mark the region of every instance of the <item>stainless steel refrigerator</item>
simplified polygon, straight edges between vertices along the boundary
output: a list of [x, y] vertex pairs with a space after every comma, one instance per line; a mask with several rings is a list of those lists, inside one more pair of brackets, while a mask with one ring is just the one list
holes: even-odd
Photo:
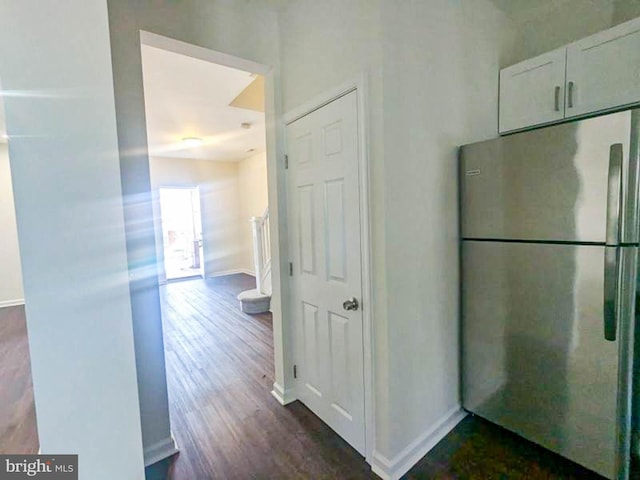
[[462, 312], [462, 394], [464, 408], [609, 478], [628, 478], [633, 426], [632, 413], [633, 346], [638, 286], [638, 201], [640, 110], [632, 110], [531, 131], [462, 147], [460, 153]]

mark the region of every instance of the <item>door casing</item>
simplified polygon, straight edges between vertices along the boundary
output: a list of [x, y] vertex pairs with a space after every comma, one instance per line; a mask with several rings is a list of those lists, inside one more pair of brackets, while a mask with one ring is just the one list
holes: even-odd
[[[374, 347], [372, 269], [371, 235], [370, 220], [371, 216], [370, 207], [370, 165], [368, 152], [367, 119], [367, 74], [363, 73], [356, 78], [323, 93], [300, 106], [284, 114], [284, 125], [288, 125], [349, 93], [357, 91], [358, 140], [358, 167], [360, 188], [359, 195], [360, 219], [362, 296], [363, 334], [363, 347], [365, 422], [365, 459], [370, 465], [373, 458], [375, 432], [374, 411], [374, 368], [373, 355]], [[291, 334], [293, 332], [293, 319], [289, 318], [287, 323]], [[292, 335], [293, 351], [295, 356], [297, 338]], [[289, 277], [290, 290], [295, 277]], [[293, 315], [293, 310], [290, 305], [288, 309], [289, 314]], [[291, 259], [290, 251], [287, 258]], [[286, 231], [281, 233], [286, 236]]]

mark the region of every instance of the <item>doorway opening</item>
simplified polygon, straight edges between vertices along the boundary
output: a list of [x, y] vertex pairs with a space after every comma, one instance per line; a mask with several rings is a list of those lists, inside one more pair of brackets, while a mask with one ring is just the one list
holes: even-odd
[[3, 101], [0, 94], [0, 267], [2, 273], [0, 277], [0, 454], [36, 454], [39, 448], [31, 370], [31, 361], [27, 330], [23, 280], [23, 271], [21, 265], [9, 152], [9, 138], [6, 132]]
[[[212, 469], [211, 465], [224, 465], [229, 455], [235, 455], [232, 442], [218, 442], [238, 435], [236, 424], [246, 431], [245, 439], [262, 428], [263, 419], [255, 416], [256, 405], [273, 414], [285, 416], [271, 394], [275, 380], [273, 319], [271, 311], [271, 244], [267, 168], [264, 71], [252, 70], [249, 62], [230, 67], [227, 56], [221, 62], [172, 48], [161, 42], [145, 42], [145, 38], [157, 39], [150, 34], [142, 37], [141, 53], [149, 161], [149, 174], [152, 194], [164, 337], [166, 371], [172, 432], [182, 453], [170, 461], [176, 478], [211, 478], [225, 475]], [[263, 470], [253, 465], [239, 465], [247, 471], [236, 476], [249, 478], [251, 472]], [[229, 422], [212, 422], [212, 411], [228, 418]], [[214, 442], [221, 446], [216, 453], [206, 447]], [[208, 458], [204, 466], [193, 458]]]
[[162, 232], [163, 256], [164, 268], [167, 280], [171, 280], [198, 277], [203, 277], [203, 260], [202, 223], [199, 187], [160, 187], [159, 192]]

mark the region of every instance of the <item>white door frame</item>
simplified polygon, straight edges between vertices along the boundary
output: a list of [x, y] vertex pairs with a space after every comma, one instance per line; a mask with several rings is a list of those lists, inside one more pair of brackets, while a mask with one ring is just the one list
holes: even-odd
[[[370, 224], [370, 164], [368, 151], [367, 120], [367, 75], [363, 72], [360, 76], [337, 87], [327, 91], [298, 107], [286, 113], [283, 118], [285, 126], [353, 91], [357, 91], [358, 139], [358, 149], [359, 193], [362, 278], [363, 351], [365, 419], [365, 442], [366, 462], [371, 464], [373, 455], [375, 434], [374, 409], [374, 364], [373, 360], [374, 342], [373, 314], [372, 265], [371, 235]], [[292, 343], [294, 347], [297, 339], [292, 336]], [[294, 281], [289, 276], [289, 283]], [[293, 311], [290, 305], [288, 311]], [[291, 320], [288, 327], [292, 327]], [[294, 356], [296, 350], [292, 348]], [[287, 259], [292, 260], [288, 254]]]
[[273, 296], [272, 300], [275, 379], [272, 394], [283, 406], [295, 400], [293, 370], [294, 365], [290, 295], [290, 278], [283, 272], [288, 272], [289, 257], [287, 210], [287, 179], [284, 159], [285, 149], [285, 125], [354, 90], [358, 91], [358, 129], [362, 266], [362, 295], [364, 371], [366, 461], [371, 464], [373, 455], [375, 434], [374, 412], [373, 317], [372, 311], [373, 299], [371, 276], [372, 271], [370, 221], [370, 193], [367, 123], [367, 85], [365, 72], [356, 78], [318, 96], [283, 116], [281, 110], [281, 93], [275, 70], [270, 66], [146, 31], [140, 31], [140, 43], [221, 65], [264, 75], [265, 81], [267, 160], [271, 239]]
[[217, 64], [263, 75], [265, 79], [265, 113], [266, 127], [268, 192], [270, 213], [269, 218], [271, 235], [272, 319], [274, 346], [274, 382], [272, 394], [283, 405], [296, 400], [292, 395], [293, 377], [288, 315], [289, 279], [280, 272], [287, 272], [288, 257], [286, 205], [286, 178], [284, 162], [284, 126], [281, 120], [282, 116], [279, 86], [276, 73], [273, 67], [150, 32], [141, 30], [140, 40], [142, 44]]

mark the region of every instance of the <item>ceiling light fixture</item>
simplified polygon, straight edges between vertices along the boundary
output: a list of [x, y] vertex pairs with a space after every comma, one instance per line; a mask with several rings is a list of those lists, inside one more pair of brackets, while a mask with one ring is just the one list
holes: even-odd
[[251, 127], [251, 123], [246, 122], [242, 122], [244, 123], [241, 123], [241, 128], [244, 129], [250, 129]]
[[200, 146], [204, 143], [202, 138], [198, 137], [183, 137], [182, 140], [183, 144], [188, 147], [196, 147]]

